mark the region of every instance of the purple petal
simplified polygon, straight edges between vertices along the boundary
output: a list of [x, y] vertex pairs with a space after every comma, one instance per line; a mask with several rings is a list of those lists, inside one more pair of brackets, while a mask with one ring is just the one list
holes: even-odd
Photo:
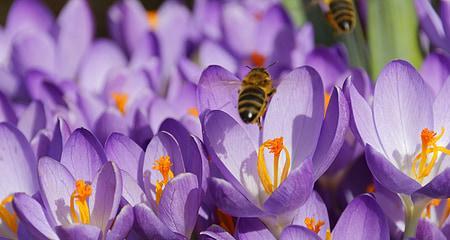
[[348, 106], [344, 95], [339, 88], [335, 87], [329, 103], [325, 118], [320, 134], [316, 150], [314, 153], [313, 160], [314, 177], [317, 179], [326, 171], [338, 154], [345, 140], [345, 137], [347, 132], [350, 115]]
[[389, 230], [386, 219], [381, 209], [374, 199], [369, 195], [363, 195], [354, 199], [346, 208], [339, 219], [332, 233], [333, 240], [350, 239], [362, 239], [385, 240], [389, 239]]
[[292, 240], [301, 239], [316, 240], [320, 240], [324, 238], [319, 237], [319, 235], [306, 228], [302, 226], [291, 225], [291, 226], [286, 227], [281, 234], [280, 239], [281, 240]]
[[36, 171], [36, 160], [30, 145], [21, 132], [11, 125], [7, 123], [0, 123], [0, 164], [1, 162], [0, 174], [2, 177], [2, 181], [0, 181], [0, 196], [6, 197], [15, 192], [24, 192], [28, 194], [34, 194], [38, 189]]
[[388, 160], [396, 167], [404, 166], [404, 161], [410, 161], [411, 156], [415, 156], [417, 148], [420, 146], [420, 134], [423, 128], [431, 128], [433, 125], [432, 100], [433, 94], [413, 66], [406, 62], [399, 60], [395, 60], [386, 65], [379, 75], [375, 89], [373, 110], [376, 128], [382, 145]]
[[80, 128], [75, 130], [69, 138], [63, 148], [61, 159], [61, 163], [66, 166], [68, 170], [72, 173], [75, 179], [82, 179], [88, 181], [92, 181], [104, 162], [106, 162], [106, 156], [104, 152], [102, 147], [94, 135], [84, 128]]
[[441, 19], [442, 23], [446, 36], [449, 36], [450, 32], [450, 6], [449, 2], [444, 1], [443, 3], [438, 6], [440, 7], [439, 12]]
[[70, 136], [71, 132], [70, 128], [65, 120], [61, 118], [58, 118], [53, 131], [51, 142], [51, 147], [50, 147], [48, 152], [48, 156], [53, 158], [54, 159], [61, 159], [62, 149], [63, 151], [63, 146]]
[[447, 55], [440, 53], [430, 53], [425, 59], [420, 69], [420, 73], [426, 83], [430, 86], [433, 91], [436, 96], [440, 91], [447, 78], [450, 74], [450, 61]]
[[262, 210], [257, 207], [251, 202], [241, 193], [237, 190], [228, 182], [222, 179], [216, 178], [210, 178], [208, 184], [208, 190], [212, 195], [212, 199], [214, 199], [215, 204], [226, 213], [238, 217], [256, 217], [260, 216], [264, 214]]
[[140, 2], [135, 0], [130, 1], [124, 1], [122, 7], [122, 12], [123, 16], [122, 23], [123, 38], [126, 48], [130, 54], [133, 50], [139, 48], [138, 44], [141, 38], [150, 30], [146, 12], [144, 8]]
[[448, 186], [448, 184], [450, 181], [450, 169], [448, 166], [445, 170], [435, 177], [427, 184], [417, 192], [417, 193], [425, 195], [432, 198], [449, 198], [450, 196], [450, 190]]
[[170, 118], [177, 118], [179, 117], [179, 113], [177, 113], [174, 109], [166, 100], [160, 98], [156, 98], [158, 99], [153, 100], [150, 107], [148, 112], [149, 114], [149, 119], [150, 125], [154, 133], [155, 132], [159, 129], [159, 128], [161, 124], [165, 119]]
[[177, 67], [178, 70], [183, 79], [187, 80], [189, 82], [194, 84], [198, 84], [203, 68], [202, 68], [198, 65], [189, 59], [187, 58], [182, 58], [179, 63]]
[[209, 239], [214, 240], [235, 240], [235, 238], [229, 233], [224, 230], [224, 229], [217, 225], [211, 225], [207, 230], [200, 233], [200, 234], [203, 238], [200, 239], [204, 239], [209, 240]]
[[87, 50], [93, 38], [94, 30], [92, 15], [90, 11], [88, 2], [85, 0], [71, 0], [63, 8], [58, 18], [56, 28], [57, 33], [56, 46], [56, 63], [59, 76], [63, 78], [72, 78], [74, 77], [80, 63], [81, 58]]
[[74, 224], [70, 225], [56, 226], [56, 232], [58, 235], [60, 239], [71, 240], [85, 239], [86, 240], [98, 240], [101, 238], [102, 234], [101, 230], [97, 227], [92, 225], [77, 224]]
[[250, 12], [245, 9], [242, 5], [236, 2], [232, 2], [225, 5], [223, 9], [222, 22], [223, 20], [223, 29], [225, 36], [226, 41], [229, 46], [237, 55], [242, 56], [250, 55], [253, 49], [257, 39], [255, 39], [257, 35], [257, 22], [256, 18], [252, 17]]
[[8, 122], [14, 125], [16, 125], [17, 121], [17, 118], [13, 108], [12, 107], [11, 103], [10, 103], [8, 98], [1, 92], [0, 93], [0, 122]]
[[15, 38], [13, 44], [11, 59], [16, 73], [17, 73], [21, 76], [25, 76], [26, 72], [30, 70], [40, 70], [49, 74], [54, 72], [55, 68], [55, 55], [56, 53], [55, 48], [55, 44], [52, 38], [48, 34], [41, 32], [33, 31], [35, 32], [26, 32], [22, 33]]
[[330, 224], [328, 216], [327, 208], [322, 199], [318, 193], [314, 191], [310, 196], [306, 202], [298, 209], [296, 214], [292, 222], [293, 225], [297, 225], [301, 226], [306, 227], [305, 222], [304, 224], [306, 218], [312, 218], [318, 221], [322, 221], [325, 223], [317, 234], [319, 236], [323, 239], [325, 239], [327, 229], [330, 229]]
[[35, 136], [38, 131], [46, 127], [46, 117], [44, 107], [40, 101], [36, 101], [31, 103], [23, 113], [22, 113], [17, 126], [18, 128], [25, 136], [29, 141]]
[[141, 229], [144, 233], [147, 239], [175, 239], [175, 234], [168, 229], [167, 225], [160, 220], [153, 211], [146, 204], [141, 203], [134, 207], [134, 212], [136, 221]]
[[105, 233], [111, 226], [117, 213], [122, 193], [122, 178], [120, 173], [120, 169], [112, 162], [106, 162], [100, 170], [94, 181], [92, 185], [93, 191], [92, 196], [94, 196], [90, 199], [91, 213], [91, 224], [98, 226]]
[[107, 140], [105, 145], [105, 149], [106, 155], [108, 160], [116, 163], [119, 168], [129, 173], [133, 179], [138, 179], [138, 172], [139, 162], [143, 161], [144, 155], [143, 151], [136, 143], [126, 136], [118, 133], [113, 133]]
[[37, 159], [38, 159], [44, 156], [48, 156], [48, 151], [50, 147], [51, 142], [50, 139], [50, 133], [46, 129], [42, 129], [44, 130], [39, 131], [36, 135], [30, 142], [31, 145], [34, 153]]
[[204, 129], [207, 146], [211, 148], [213, 155], [211, 156], [213, 162], [218, 168], [223, 176], [240, 192], [253, 202], [256, 202], [259, 194], [263, 191], [257, 171], [257, 165], [256, 146], [254, 146], [250, 138], [243, 129], [232, 117], [221, 111], [211, 111], [206, 115], [204, 122]]
[[75, 187], [75, 180], [68, 170], [60, 163], [48, 157], [45, 157], [39, 160], [38, 167], [39, 184], [42, 198], [45, 207], [50, 213], [50, 217], [49, 221], [52, 226], [72, 223], [69, 210], [70, 197]]
[[56, 234], [50, 225], [45, 215], [44, 210], [40, 204], [34, 199], [23, 193], [18, 193], [14, 195], [14, 200], [13, 202], [15, 211], [20, 220], [20, 224], [24, 224], [27, 230], [31, 234], [37, 238], [42, 239], [56, 239], [58, 238]]
[[416, 240], [445, 240], [447, 239], [445, 235], [440, 231], [440, 229], [433, 224], [424, 219], [420, 219], [416, 229]]
[[115, 111], [105, 111], [98, 119], [95, 124], [94, 127], [95, 136], [97, 136], [98, 140], [103, 144], [105, 144], [107, 139], [111, 134], [116, 133], [127, 134], [128, 132], [128, 127], [121, 115]]
[[54, 20], [50, 11], [45, 6], [41, 1], [37, 1], [17, 0], [11, 7], [8, 13], [6, 29], [12, 34], [20, 32], [26, 30], [37, 30], [46, 31], [50, 30]]
[[130, 135], [129, 133], [130, 138], [136, 142], [141, 148], [145, 149], [152, 138], [153, 137], [153, 133], [151, 128], [146, 118], [143, 113], [139, 110], [136, 110], [133, 122], [132, 127], [130, 130]]
[[324, 104], [323, 87], [321, 83], [320, 77], [315, 70], [309, 67], [302, 67], [294, 70], [282, 78], [276, 92], [270, 102], [264, 121], [263, 135], [264, 140], [282, 137], [284, 138], [284, 143], [289, 151], [291, 151], [293, 166], [300, 166], [304, 159], [313, 154], [319, 137], [324, 111]]
[[147, 202], [147, 200], [145, 194], [139, 185], [138, 186], [137, 180], [132, 177], [128, 172], [122, 171], [121, 170], [123, 188], [122, 191], [122, 196], [128, 204], [132, 205], [133, 207], [138, 204], [141, 203]]
[[100, 93], [103, 89], [105, 83], [106, 83], [108, 74], [113, 70], [121, 67], [126, 65], [126, 59], [123, 53], [115, 43], [108, 40], [98, 40], [94, 42], [88, 50], [86, 55], [83, 57], [82, 62], [80, 66], [79, 78], [80, 82], [80, 86], [87, 90], [89, 90], [96, 93]]
[[366, 145], [366, 157], [368, 166], [377, 181], [381, 183], [383, 186], [392, 191], [400, 193], [411, 194], [417, 190], [421, 187], [419, 183], [409, 177], [399, 170], [389, 161], [381, 154], [370, 145]]
[[313, 189], [313, 175], [312, 162], [309, 160], [305, 160], [300, 167], [296, 168], [291, 171], [286, 179], [281, 184], [269, 197], [264, 203], [264, 209], [273, 214], [276, 215], [290, 211], [292, 211], [303, 205], [310, 195]]
[[272, 7], [265, 11], [264, 15], [260, 21], [258, 27], [258, 33], [259, 37], [257, 43], [257, 48], [259, 52], [265, 55], [269, 55], [274, 49], [274, 44], [275, 40], [282, 29], [292, 27], [289, 16], [283, 7], [279, 4], [274, 4]]
[[48, 79], [53, 79], [49, 75], [40, 71], [32, 70], [26, 74], [25, 82], [26, 88], [30, 96], [34, 100], [40, 100], [47, 108], [53, 109], [61, 106], [67, 108], [68, 106], [64, 98], [64, 94], [60, 87]]
[[238, 239], [243, 240], [261, 239], [262, 240], [274, 240], [276, 239], [265, 225], [257, 218], [239, 218], [237, 222], [236, 229], [236, 235]]
[[106, 239], [110, 240], [115, 239], [119, 240], [120, 239], [125, 239], [133, 226], [134, 222], [134, 213], [133, 209], [134, 208], [129, 205], [125, 205], [121, 210], [117, 216], [114, 221], [114, 223], [110, 231], [108, 231], [107, 237]]
[[199, 59], [201, 67], [206, 67], [210, 65], [217, 65], [221, 66], [229, 71], [234, 73], [237, 72], [237, 63], [235, 58], [223, 48], [218, 44], [211, 41], [205, 41], [200, 45], [199, 52]]
[[441, 20], [433, 8], [431, 4], [428, 0], [415, 0], [415, 4], [420, 24], [422, 29], [427, 35], [434, 44], [441, 48], [448, 49], [446, 41], [446, 37], [444, 28]]
[[201, 200], [201, 193], [196, 176], [190, 173], [182, 173], [173, 178], [165, 187], [158, 207], [160, 219], [164, 222], [171, 231], [178, 233], [189, 238], [191, 235], [195, 225]]

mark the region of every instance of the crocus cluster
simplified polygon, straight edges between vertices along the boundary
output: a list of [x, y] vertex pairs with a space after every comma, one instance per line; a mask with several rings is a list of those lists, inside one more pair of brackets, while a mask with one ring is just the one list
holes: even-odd
[[[358, 239], [386, 240], [391, 239], [450, 239], [450, 79], [450, 32], [450, 2], [441, 0], [439, 15], [428, 0], [415, 0], [425, 46], [431, 50], [418, 70], [406, 60], [393, 60], [387, 63], [376, 79], [370, 79], [365, 69], [352, 66], [343, 45], [316, 46], [313, 24], [296, 25], [284, 5], [278, 0], [196, 0], [190, 9], [179, 1], [166, 1], [156, 10], [147, 10], [138, 0], [117, 0], [107, 11], [108, 38], [97, 38], [93, 13], [88, 0], [69, 0], [56, 15], [40, 0], [15, 0], [8, 11], [5, 24], [0, 30], [0, 239], [109, 239], [215, 239], [219, 240], [272, 239], [290, 240], [305, 239], [339, 240]], [[266, 102], [260, 125], [243, 123], [238, 110], [238, 97], [243, 79], [252, 68], [263, 68], [268, 71], [276, 91]], [[366, 1], [361, 0], [357, 7], [363, 7]]]

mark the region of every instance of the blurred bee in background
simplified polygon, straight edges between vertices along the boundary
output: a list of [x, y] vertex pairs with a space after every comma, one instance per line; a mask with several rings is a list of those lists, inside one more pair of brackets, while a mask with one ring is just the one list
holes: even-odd
[[276, 90], [273, 86], [273, 82], [270, 75], [266, 69], [276, 63], [273, 63], [266, 68], [260, 67], [250, 68], [250, 72], [244, 77], [240, 87], [238, 99], [238, 109], [239, 115], [243, 122], [248, 124], [252, 124], [257, 123], [260, 128], [262, 127], [261, 123], [261, 119], [266, 112], [267, 106], [271, 96], [275, 93]]
[[356, 22], [356, 14], [355, 6], [352, 0], [323, 0], [323, 2], [326, 6], [324, 7], [327, 9], [326, 13], [326, 17], [328, 21], [333, 28], [338, 34], [342, 34], [349, 33], [354, 29]]

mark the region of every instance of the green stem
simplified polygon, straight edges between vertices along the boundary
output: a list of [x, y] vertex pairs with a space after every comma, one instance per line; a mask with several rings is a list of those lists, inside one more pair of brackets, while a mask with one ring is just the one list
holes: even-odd
[[401, 198], [404, 206], [405, 214], [405, 229], [403, 237], [404, 240], [406, 240], [412, 237], [416, 237], [416, 230], [418, 223], [418, 222], [425, 207], [428, 201], [429, 200], [425, 200], [418, 202], [414, 203], [409, 195], [406, 195], [400, 194], [400, 198]]

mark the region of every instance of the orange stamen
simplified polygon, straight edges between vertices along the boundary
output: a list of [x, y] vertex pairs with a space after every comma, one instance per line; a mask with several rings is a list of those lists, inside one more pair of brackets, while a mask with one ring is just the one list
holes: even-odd
[[117, 92], [113, 92], [112, 95], [113, 100], [114, 98], [115, 104], [117, 108], [120, 112], [120, 113], [125, 114], [125, 108], [128, 101], [128, 94], [124, 93]]
[[149, 24], [151, 29], [154, 30], [157, 28], [158, 22], [158, 16], [157, 11], [148, 11], [147, 14], [147, 20]]
[[372, 193], [376, 191], [374, 183], [373, 182], [369, 184], [366, 188], [366, 192], [368, 193]]
[[172, 163], [169, 156], [163, 156], [156, 160], [152, 168], [154, 170], [156, 170], [160, 172], [163, 178], [163, 180], [161, 181], [157, 181], [156, 184], [155, 188], [156, 194], [156, 202], [159, 204], [162, 195], [163, 189], [167, 184], [174, 176], [173, 172], [171, 170]]
[[225, 213], [218, 209], [216, 209], [216, 215], [218, 219], [219, 225], [228, 232], [233, 235], [234, 235], [235, 231], [235, 224], [232, 216], [229, 215]]
[[327, 229], [326, 231], [326, 235], [325, 240], [332, 240], [332, 237], [330, 229]]
[[266, 59], [265, 56], [257, 52], [252, 52], [250, 58], [251, 58], [251, 62], [254, 66], [259, 67], [263, 67], [265, 63]]
[[326, 115], [326, 111], [327, 111], [330, 100], [331, 97], [329, 93], [325, 92], [324, 95], [324, 116]]
[[196, 107], [192, 107], [187, 110], [187, 114], [193, 116], [193, 117], [197, 117], [198, 119], [199, 115], [199, 112], [197, 108]]
[[312, 231], [316, 233], [316, 234], [319, 233], [319, 232], [321, 228], [325, 223], [324, 221], [318, 220], [316, 224], [316, 222], [314, 218], [310, 218], [308, 217], [306, 218], [305, 218], [304, 222], [307, 228]]
[[13, 195], [10, 195], [4, 199], [0, 204], [0, 218], [5, 224], [12, 232], [17, 233], [18, 231], [18, 220], [16, 214], [15, 215], [14, 211], [10, 212], [6, 206], [6, 205], [11, 203], [13, 201], [14, 197]]
[[[92, 187], [83, 180], [77, 180], [75, 184], [75, 189], [71, 195], [70, 204], [70, 211], [73, 222], [75, 223], [90, 224], [90, 214], [89, 207], [87, 203], [88, 198], [91, 196], [92, 192]], [[78, 207], [79, 217], [75, 209], [75, 205]]]

